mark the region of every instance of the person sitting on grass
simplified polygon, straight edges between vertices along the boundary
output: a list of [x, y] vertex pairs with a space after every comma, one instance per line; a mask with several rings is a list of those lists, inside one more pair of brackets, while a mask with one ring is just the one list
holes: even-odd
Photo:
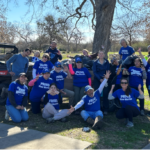
[[35, 63], [35, 62], [40, 60], [40, 51], [35, 51], [34, 56], [33, 58], [32, 56], [32, 62]]
[[[95, 92], [94, 90], [90, 85], [86, 86], [85, 89], [86, 95], [82, 97], [81, 101], [77, 103], [73, 108], [72, 105], [70, 109], [69, 110], [70, 114], [71, 113], [78, 109], [82, 106], [84, 105], [85, 110], [83, 110], [81, 111], [81, 115], [84, 120], [85, 121], [91, 125], [92, 125], [92, 128], [95, 129], [101, 128], [103, 123], [102, 121], [103, 115], [102, 111], [100, 109], [100, 99], [101, 93], [110, 75], [110, 71], [106, 71], [106, 75], [104, 75], [104, 79], [97, 90]], [[104, 99], [105, 101], [105, 98]]]
[[74, 92], [68, 89], [65, 89], [64, 86], [64, 80], [65, 78], [72, 79], [72, 77], [67, 66], [64, 66], [64, 70], [63, 72], [61, 64], [60, 62], [56, 62], [54, 66], [55, 66], [54, 70], [50, 72], [52, 73], [51, 74], [50, 76], [53, 80], [57, 86], [57, 88], [58, 88], [62, 95], [63, 97], [64, 95], [69, 97], [69, 106], [73, 105], [74, 99]]
[[50, 74], [49, 69], [43, 69], [42, 74], [43, 75], [37, 75], [35, 79], [31, 80], [28, 84], [28, 86], [33, 86], [33, 87], [30, 94], [30, 99], [32, 108], [32, 112], [35, 114], [42, 112], [41, 111], [40, 104], [41, 104], [41, 100], [43, 96], [46, 92], [47, 91], [48, 91], [50, 86], [54, 81], [50, 78]]
[[9, 120], [9, 117], [11, 117], [12, 121], [18, 123], [22, 121], [27, 121], [29, 117], [25, 107], [26, 107], [28, 98], [28, 87], [25, 85], [27, 78], [25, 73], [20, 73], [19, 76], [19, 78], [17, 79], [9, 85], [8, 93], [8, 97], [6, 102], [6, 106], [5, 119], [8, 120]]
[[[84, 92], [85, 86], [90, 85], [92, 84], [91, 77], [91, 75], [87, 68], [83, 67], [83, 65], [82, 61], [80, 57], [77, 57], [75, 60], [75, 68], [72, 68], [72, 62], [70, 59], [69, 64], [69, 70], [71, 74], [72, 76], [73, 74], [73, 79], [74, 93], [75, 97], [74, 98], [74, 104], [78, 103], [80, 99], [84, 96]], [[79, 111], [76, 111], [75, 114], [79, 114]]]
[[52, 83], [50, 86], [49, 90], [48, 90], [44, 96], [44, 98], [43, 102], [45, 105], [45, 106], [42, 113], [42, 117], [47, 120], [47, 123], [55, 122], [57, 120], [61, 120], [59, 121], [65, 122], [67, 121], [65, 117], [69, 115], [69, 111], [68, 109], [64, 109], [60, 111], [59, 112], [59, 108], [60, 110], [58, 100], [59, 99], [59, 95], [58, 95], [59, 93], [57, 89], [57, 87], [55, 83]]
[[141, 86], [139, 83], [138, 87], [138, 91], [132, 88], [130, 88], [128, 80], [126, 78], [122, 78], [121, 81], [121, 87], [123, 88], [119, 89], [113, 93], [113, 92], [115, 85], [112, 85], [112, 87], [109, 93], [108, 99], [111, 100], [116, 99], [114, 98], [118, 98], [120, 101], [122, 105], [122, 108], [121, 108], [117, 111], [116, 116], [118, 119], [122, 119], [124, 118], [128, 119], [126, 121], [126, 127], [132, 127], [134, 126], [133, 121], [133, 117], [135, 117], [139, 115], [140, 115], [140, 110], [138, 106], [137, 105], [136, 99], [138, 98], [140, 99], [144, 99], [144, 94], [142, 90], [141, 91]]
[[48, 69], [50, 73], [51, 68], [52, 70], [53, 68], [53, 64], [51, 62], [50, 60], [49, 62], [50, 58], [48, 54], [43, 54], [42, 60], [40, 60], [36, 62], [35, 63], [33, 67], [32, 73], [33, 77], [33, 79], [37, 77], [35, 76], [38, 75], [42, 73], [43, 69]]

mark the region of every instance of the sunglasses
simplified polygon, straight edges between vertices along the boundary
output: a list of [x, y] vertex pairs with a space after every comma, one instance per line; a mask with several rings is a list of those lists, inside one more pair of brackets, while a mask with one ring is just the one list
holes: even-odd
[[48, 59], [50, 59], [46, 56], [43, 57]]
[[59, 65], [55, 67], [60, 68], [61, 68], [61, 65]]
[[75, 63], [83, 63], [79, 61], [77, 62]]
[[121, 84], [129, 84], [126, 82], [121, 82]]

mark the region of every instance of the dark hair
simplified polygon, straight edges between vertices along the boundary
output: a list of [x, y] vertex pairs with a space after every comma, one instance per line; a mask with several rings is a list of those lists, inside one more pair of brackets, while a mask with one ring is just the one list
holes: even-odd
[[50, 84], [50, 87], [54, 85], [54, 87], [55, 85], [57, 89], [57, 85], [55, 83], [51, 83], [53, 84]]
[[140, 65], [142, 65], [142, 62], [140, 58], [136, 58], [134, 61], [135, 63], [136, 60], [140, 61]]
[[28, 48], [24, 50], [26, 51], [24, 52], [30, 51], [31, 54], [31, 50]]
[[[75, 63], [75, 68], [77, 68], [76, 61]], [[82, 62], [81, 68], [83, 68], [83, 64]]]
[[131, 94], [131, 89], [129, 85], [129, 82], [127, 78], [122, 78], [121, 81], [124, 80], [126, 80], [128, 84], [127, 88], [125, 92], [125, 95], [129, 96], [130, 92]]

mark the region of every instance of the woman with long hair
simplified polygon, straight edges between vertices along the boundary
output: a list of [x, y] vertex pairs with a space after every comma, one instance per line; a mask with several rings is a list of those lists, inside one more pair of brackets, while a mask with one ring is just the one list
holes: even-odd
[[25, 85], [27, 78], [25, 73], [20, 73], [19, 76], [20, 77], [9, 85], [8, 93], [8, 97], [6, 102], [6, 106], [5, 119], [8, 121], [10, 116], [12, 120], [17, 123], [23, 121], [27, 121], [29, 117], [25, 107], [26, 107], [28, 98], [28, 89], [26, 85]]
[[75, 60], [75, 68], [72, 68], [72, 63], [73, 62], [69, 61], [69, 70], [71, 74], [72, 76], [73, 74], [73, 79], [74, 93], [75, 97], [74, 98], [74, 104], [78, 103], [84, 95], [84, 92], [85, 86], [90, 85], [92, 84], [91, 77], [91, 75], [87, 68], [83, 67], [82, 61], [80, 57], [77, 57]]
[[[128, 70], [124, 69], [123, 71], [123, 75], [125, 70], [128, 75], [129, 73], [129, 83], [130, 87], [135, 89], [138, 90], [138, 86], [141, 85], [141, 89], [144, 93], [144, 87], [143, 89], [144, 82], [143, 84], [143, 79], [147, 79], [147, 76], [145, 68], [142, 66], [142, 63], [140, 58], [136, 58], [134, 61], [135, 66], [130, 67]], [[140, 107], [141, 115], [143, 116], [145, 115], [144, 110], [144, 98], [140, 98], [139, 101], [140, 99]]]
[[54, 122], [57, 120], [62, 120], [60, 121], [65, 122], [66, 120], [66, 118], [64, 118], [70, 114], [68, 109], [58, 110], [60, 109], [59, 106], [58, 100], [59, 98], [59, 90], [58, 92], [57, 87], [55, 83], [52, 83], [50, 86], [49, 90], [48, 90], [44, 96], [44, 100], [43, 102], [45, 105], [42, 113], [43, 119], [44, 117], [47, 121], [47, 123]]
[[112, 85], [112, 87], [109, 93], [108, 99], [111, 100], [116, 99], [114, 98], [118, 98], [120, 101], [122, 105], [122, 109], [121, 107], [116, 114], [116, 116], [119, 120], [120, 119], [126, 118], [127, 119], [127, 123], [126, 126], [128, 127], [132, 127], [134, 126], [133, 121], [133, 117], [135, 117], [139, 115], [140, 114], [140, 110], [138, 106], [137, 107], [137, 102], [136, 100], [137, 98], [142, 99], [144, 99], [144, 94], [142, 90], [141, 91], [141, 86], [139, 83], [138, 87], [138, 91], [132, 88], [130, 88], [128, 80], [126, 78], [122, 78], [121, 81], [121, 87], [123, 88], [119, 89], [113, 93], [113, 88], [114, 90], [115, 85]]

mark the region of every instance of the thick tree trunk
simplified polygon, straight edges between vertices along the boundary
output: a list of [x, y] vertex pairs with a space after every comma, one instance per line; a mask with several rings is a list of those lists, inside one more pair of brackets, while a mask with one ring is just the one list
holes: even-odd
[[102, 45], [104, 45], [105, 49], [104, 47], [106, 57], [107, 59], [107, 54], [109, 50], [111, 45], [110, 38], [110, 32], [113, 18], [115, 6], [116, 4], [116, 0], [95, 0], [96, 8], [96, 26], [94, 38], [93, 45], [93, 53], [94, 53], [100, 50]]

